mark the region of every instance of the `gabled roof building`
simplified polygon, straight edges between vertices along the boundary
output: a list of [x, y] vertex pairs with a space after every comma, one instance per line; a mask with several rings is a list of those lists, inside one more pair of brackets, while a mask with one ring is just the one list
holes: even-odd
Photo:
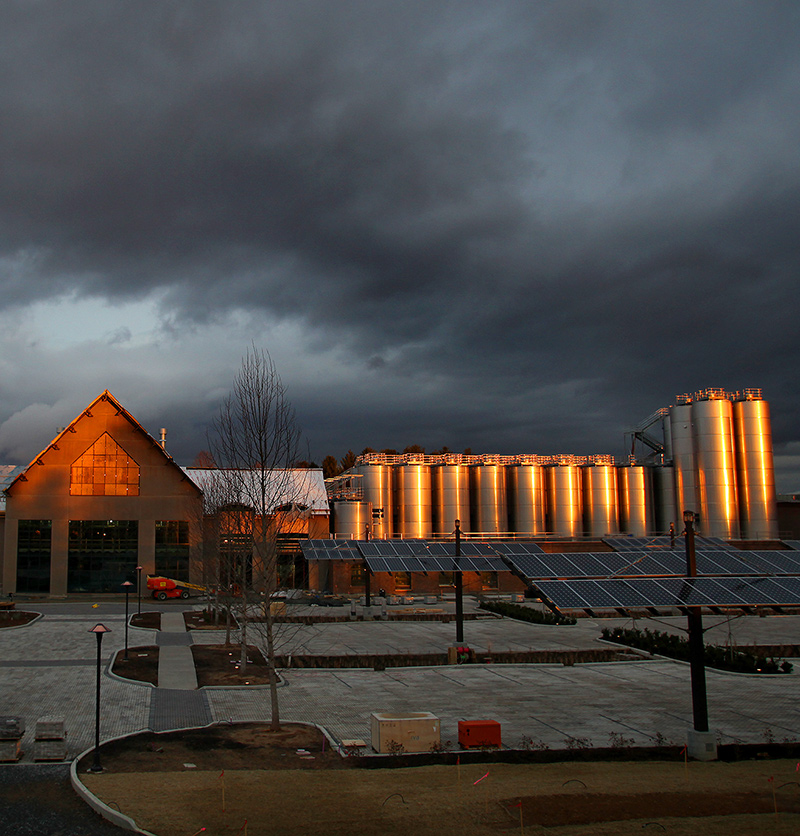
[[[201, 584], [206, 575], [203, 557], [214, 553], [207, 542], [209, 528], [203, 505], [203, 488], [165, 450], [107, 390], [103, 392], [57, 436], [26, 468], [0, 468], [4, 483], [5, 517], [0, 519], [0, 562], [3, 593], [63, 595], [76, 592], [118, 592], [124, 580], [136, 581], [137, 567], [145, 574], [161, 575]], [[321, 508], [317, 494], [325, 495], [321, 471], [304, 471], [304, 477], [313, 487], [314, 504], [300, 525], [294, 522], [292, 537], [324, 536], [328, 528], [327, 506]]]

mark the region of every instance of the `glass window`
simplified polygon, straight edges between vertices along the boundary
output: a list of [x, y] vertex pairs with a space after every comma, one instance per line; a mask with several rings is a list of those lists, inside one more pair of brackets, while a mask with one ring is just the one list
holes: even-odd
[[139, 496], [139, 466], [108, 433], [104, 434], [71, 465], [70, 494], [84, 496]]
[[439, 572], [439, 587], [451, 587], [455, 585], [455, 572]]
[[109, 520], [79, 520], [69, 522], [68, 574], [67, 581], [68, 592], [120, 592], [121, 584], [126, 580], [136, 583], [136, 567], [138, 563], [138, 520], [119, 521]]
[[52, 524], [50, 520], [18, 520], [17, 562], [17, 593], [49, 593], [50, 584], [51, 542]]
[[410, 590], [411, 586], [411, 572], [393, 572], [395, 583], [395, 591], [400, 592], [405, 592]]
[[189, 582], [189, 526], [187, 521], [155, 521], [155, 574], [186, 582]]
[[357, 587], [361, 587], [365, 586], [365, 572], [363, 564], [356, 563], [351, 565], [351, 585]]
[[493, 571], [485, 571], [480, 573], [482, 589], [494, 590], [498, 588], [498, 573]]

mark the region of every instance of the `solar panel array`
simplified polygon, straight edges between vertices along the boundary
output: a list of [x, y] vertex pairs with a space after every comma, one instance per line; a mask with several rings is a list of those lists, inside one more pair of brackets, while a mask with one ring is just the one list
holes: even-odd
[[537, 543], [520, 541], [493, 541], [489, 543], [469, 540], [460, 542], [461, 557], [456, 558], [454, 541], [398, 540], [308, 540], [300, 543], [307, 560], [365, 561], [370, 572], [514, 572], [540, 591], [557, 609], [588, 609], [645, 607], [656, 608], [687, 606], [800, 606], [800, 541], [787, 542], [791, 549], [741, 551], [712, 538], [696, 538], [696, 564], [699, 577], [688, 578], [685, 550], [669, 548], [671, 537], [649, 538], [608, 538], [605, 542], [617, 550], [610, 552], [582, 552], [546, 553]]
[[800, 540], [782, 540], [790, 549], [800, 551]]

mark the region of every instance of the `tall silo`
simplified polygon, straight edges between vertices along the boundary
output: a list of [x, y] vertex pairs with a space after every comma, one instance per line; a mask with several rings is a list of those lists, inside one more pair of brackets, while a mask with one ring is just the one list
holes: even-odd
[[372, 538], [377, 539], [388, 539], [392, 537], [393, 529], [392, 490], [392, 469], [390, 465], [378, 463], [363, 463], [356, 468], [356, 472], [361, 474], [361, 482], [364, 501], [370, 501], [372, 508]]
[[432, 466], [433, 498], [433, 536], [451, 536], [455, 530], [455, 521], [459, 519], [461, 531], [470, 531], [470, 506], [469, 469], [467, 465], [452, 463], [445, 463]]
[[652, 501], [653, 495], [651, 476], [653, 469], [636, 463], [625, 466], [620, 466], [617, 470], [617, 476], [620, 528], [623, 533], [637, 537], [646, 537], [654, 530]]
[[736, 484], [736, 465], [734, 451], [733, 418], [733, 403], [715, 390], [706, 390], [712, 393], [692, 404], [692, 414], [697, 484], [698, 508], [691, 509], [699, 512], [698, 530], [706, 536], [734, 539], [739, 537], [739, 513]]
[[394, 499], [397, 518], [397, 534], [404, 539], [429, 539], [433, 533], [432, 515], [431, 467], [428, 465], [408, 463], [394, 466]]
[[676, 482], [674, 470], [672, 466], [665, 465], [653, 467], [651, 475], [654, 516], [654, 526], [650, 533], [663, 534], [669, 534], [671, 524], [677, 533], [683, 530], [682, 513], [677, 510], [675, 498], [675, 486]]
[[505, 475], [505, 466], [496, 464], [479, 464], [470, 467], [471, 483], [471, 518], [472, 532], [480, 534], [500, 534], [508, 531], [508, 520]]
[[364, 501], [334, 501], [332, 505], [333, 519], [333, 538], [342, 539], [363, 540], [367, 539], [367, 531], [372, 529], [372, 508], [371, 503]]
[[743, 399], [733, 402], [733, 409], [737, 483], [741, 536], [747, 540], [778, 539], [777, 510], [770, 415], [768, 403], [762, 399], [760, 390], [744, 390]]
[[585, 534], [594, 537], [619, 534], [619, 517], [616, 474], [616, 468], [609, 464], [593, 464], [582, 468], [582, 479]]
[[546, 467], [547, 487], [548, 530], [558, 535], [568, 537], [579, 537], [582, 533], [582, 509], [581, 468], [573, 464], [554, 464]]
[[545, 517], [546, 487], [544, 468], [539, 464], [523, 464], [507, 467], [508, 497], [510, 528], [516, 535], [532, 536], [542, 535], [546, 533]]
[[693, 417], [691, 402], [677, 404], [671, 407], [669, 424], [671, 435], [672, 458], [675, 482], [675, 499], [677, 515], [682, 524], [684, 510], [699, 511], [699, 503], [696, 489], [694, 443], [692, 423]]

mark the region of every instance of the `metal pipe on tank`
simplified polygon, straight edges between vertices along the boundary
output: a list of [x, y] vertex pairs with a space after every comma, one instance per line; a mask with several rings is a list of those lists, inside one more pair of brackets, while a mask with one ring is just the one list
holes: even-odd
[[677, 511], [675, 497], [675, 475], [673, 466], [657, 466], [652, 468], [652, 505], [655, 511], [654, 527], [647, 533], [662, 534], [669, 534], [671, 525], [678, 534], [682, 529], [682, 516]]
[[432, 537], [432, 506], [431, 469], [429, 465], [415, 464], [405, 464], [394, 467], [394, 495], [397, 518], [397, 532], [400, 537], [408, 539], [427, 539]]
[[500, 534], [508, 531], [508, 521], [505, 476], [505, 469], [504, 465], [489, 464], [471, 465], [471, 519], [473, 532], [483, 534]]
[[519, 464], [507, 468], [507, 477], [509, 517], [509, 528], [514, 534], [528, 536], [538, 536], [546, 533], [545, 514], [546, 488], [544, 468], [538, 464]]
[[733, 418], [735, 442], [736, 470], [741, 535], [744, 539], [759, 540], [765, 539], [769, 540], [778, 539], [777, 509], [770, 413], [768, 403], [745, 390], [745, 399], [733, 402]]
[[377, 539], [388, 539], [392, 537], [393, 529], [392, 484], [392, 469], [390, 465], [377, 463], [365, 463], [358, 466], [355, 470], [362, 475], [361, 483], [364, 500], [369, 501], [372, 506], [372, 538]]
[[[733, 431], [733, 404], [726, 398], [713, 397], [705, 400], [696, 400], [692, 405], [692, 415], [695, 455], [699, 519], [698, 528], [704, 535], [726, 539], [735, 539], [739, 537], [739, 512], [736, 479], [736, 468]], [[693, 509], [686, 507], [684, 511]]]
[[371, 530], [372, 516], [372, 508], [371, 503], [364, 501], [334, 501], [332, 505], [333, 523], [333, 535], [335, 539], [342, 539], [363, 540], [367, 539], [367, 531]]
[[582, 468], [583, 499], [585, 534], [594, 537], [619, 534], [619, 519], [616, 472], [615, 466], [606, 464], [594, 464]]
[[577, 537], [582, 534], [582, 511], [581, 468], [575, 465], [564, 464], [546, 466], [547, 482], [547, 504], [549, 520], [548, 529], [559, 536]]
[[620, 528], [623, 533], [637, 537], [647, 537], [653, 529], [653, 512], [652, 501], [653, 495], [651, 477], [653, 469], [642, 465], [633, 464], [626, 466], [622, 466], [617, 469], [617, 477], [619, 506]]
[[470, 531], [470, 508], [469, 469], [465, 464], [444, 464], [432, 466], [433, 510], [433, 536], [451, 536], [455, 530], [455, 521], [460, 520], [460, 529]]

